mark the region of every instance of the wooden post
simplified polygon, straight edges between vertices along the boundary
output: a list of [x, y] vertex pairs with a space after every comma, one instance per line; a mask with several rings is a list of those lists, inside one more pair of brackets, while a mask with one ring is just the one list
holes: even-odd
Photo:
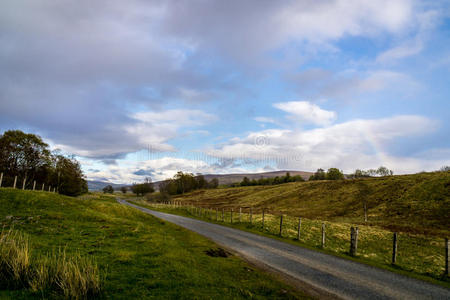
[[44, 189], [45, 183], [42, 184], [42, 189], [40, 190], [44, 191]]
[[264, 227], [265, 215], [265, 210], [263, 207], [262, 212], [262, 228], [264, 231]]
[[283, 219], [283, 215], [281, 215], [280, 218], [280, 226], [279, 235], [281, 238], [282, 234], [282, 229]]
[[393, 237], [393, 245], [392, 260], [392, 264], [395, 264], [396, 263], [397, 253], [397, 234], [398, 233], [394, 232]]
[[322, 223], [322, 236], [321, 245], [323, 249], [325, 246], [325, 223]]
[[26, 180], [26, 176], [23, 181], [22, 190], [26, 189], [25, 188]]
[[231, 208], [231, 212], [229, 213], [231, 213], [230, 220], [231, 225], [233, 222], [233, 208]]
[[33, 192], [35, 190], [36, 186], [36, 181], [34, 181], [33, 184]]
[[252, 211], [253, 211], [251, 206], [250, 211], [250, 224], [252, 224]]
[[298, 225], [297, 240], [300, 240], [301, 230], [301, 217], [299, 217]]
[[358, 231], [358, 227], [354, 228], [355, 227], [351, 227], [350, 247], [350, 255], [352, 256], [356, 256], [357, 252]]
[[239, 210], [239, 223], [243, 222], [242, 221], [241, 217], [242, 213], [242, 207], [240, 207]]
[[444, 275], [447, 276], [449, 276], [449, 239], [447, 238], [445, 238], [445, 271]]
[[2, 185], [3, 175], [3, 171], [0, 175], [0, 188]]
[[17, 176], [15, 176], [13, 188], [15, 189], [16, 188], [17, 180]]

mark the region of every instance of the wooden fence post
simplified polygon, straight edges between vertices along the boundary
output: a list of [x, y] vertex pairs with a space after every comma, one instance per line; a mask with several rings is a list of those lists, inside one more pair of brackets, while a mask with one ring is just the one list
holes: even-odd
[[35, 189], [36, 185], [36, 181], [34, 181], [33, 184], [33, 192]]
[[15, 189], [16, 187], [17, 180], [17, 176], [15, 176], [13, 188]]
[[324, 248], [325, 246], [325, 223], [322, 223], [322, 234], [321, 247]]
[[299, 217], [298, 224], [297, 240], [300, 240], [301, 230], [301, 217]]
[[395, 264], [396, 263], [397, 253], [397, 232], [394, 232], [393, 237], [393, 245], [392, 260], [392, 264]]
[[351, 227], [350, 247], [350, 255], [352, 256], [356, 256], [357, 252], [358, 231], [358, 227], [354, 228], [355, 227]]
[[44, 191], [44, 189], [45, 183], [42, 184], [42, 189], [40, 190]]
[[231, 213], [230, 220], [231, 225], [233, 222], [233, 208], [231, 208], [231, 212], [229, 213]]
[[251, 206], [250, 211], [250, 224], [252, 224], [252, 217], [253, 213], [252, 215], [253, 210]]
[[241, 217], [242, 213], [242, 207], [240, 207], [239, 210], [239, 223], [243, 222], [242, 221]]
[[262, 228], [264, 231], [264, 224], [265, 214], [265, 210], [263, 207], [262, 212]]
[[23, 181], [22, 190], [26, 189], [25, 188], [26, 180], [26, 176]]
[[279, 235], [281, 238], [282, 234], [282, 230], [283, 220], [283, 215], [281, 215], [280, 218], [280, 226]]
[[449, 239], [447, 238], [445, 238], [445, 271], [444, 275], [447, 276], [449, 276]]
[[51, 186], [49, 185], [48, 193], [49, 192], [51, 191]]
[[3, 171], [0, 175], [0, 188], [2, 185], [3, 175]]

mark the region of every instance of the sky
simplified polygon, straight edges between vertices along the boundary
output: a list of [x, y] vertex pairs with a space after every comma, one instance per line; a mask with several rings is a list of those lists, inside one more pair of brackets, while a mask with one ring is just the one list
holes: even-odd
[[399, 174], [436, 170], [450, 163], [450, 1], [383, 0], [371, 1], [339, 0], [310, 1], [229, 0], [225, 1], [194, 0], [186, 1], [100, 0], [96, 1], [4, 0], [0, 4], [0, 132], [14, 128], [40, 135], [50, 146], [78, 159], [88, 179], [124, 183], [138, 182], [149, 176], [155, 181], [171, 177], [178, 171], [208, 174], [295, 170], [310, 171], [335, 167], [347, 172], [384, 166]]

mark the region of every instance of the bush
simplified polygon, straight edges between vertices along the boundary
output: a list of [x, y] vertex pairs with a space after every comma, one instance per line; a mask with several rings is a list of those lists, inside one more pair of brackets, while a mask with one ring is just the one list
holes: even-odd
[[110, 185], [108, 185], [104, 187], [103, 190], [104, 193], [108, 193], [113, 194], [114, 192], [114, 190], [112, 186]]
[[148, 194], [145, 196], [147, 201], [157, 203], [163, 203], [167, 202], [171, 200], [171, 196], [168, 193], [164, 192], [158, 192], [160, 193]]

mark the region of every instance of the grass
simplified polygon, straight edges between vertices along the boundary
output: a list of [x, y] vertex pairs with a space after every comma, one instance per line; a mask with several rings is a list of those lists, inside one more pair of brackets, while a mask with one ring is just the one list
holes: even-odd
[[[350, 257], [348, 253], [350, 245], [350, 227], [356, 225], [351, 223], [322, 221], [302, 218], [300, 241], [297, 240], [298, 217], [283, 215], [282, 237], [279, 237], [280, 216], [266, 213], [264, 219], [264, 230], [262, 226], [262, 214], [252, 214], [251, 221], [248, 209], [242, 212], [240, 223], [239, 210], [233, 212], [233, 224], [231, 224], [231, 211], [224, 211], [224, 221], [221, 210], [206, 209], [187, 207], [178, 207], [171, 205], [149, 203], [142, 199], [131, 200], [136, 204], [158, 210], [205, 220], [283, 240], [301, 246], [324, 252], [371, 265], [445, 286], [450, 288], [450, 281], [448, 277], [443, 276], [445, 261], [444, 257], [445, 253], [444, 239], [432, 236], [428, 237], [422, 235], [406, 233], [400, 233], [398, 237], [398, 253], [396, 265], [391, 265], [392, 245], [392, 232], [380, 227], [363, 225], [358, 225], [359, 232], [358, 239], [358, 252], [356, 257]], [[322, 224], [325, 224], [326, 241], [323, 249], [321, 243], [321, 232]], [[216, 213], [218, 218], [216, 222]]]
[[[284, 184], [271, 186], [255, 186], [204, 190], [200, 190], [174, 197], [173, 201], [179, 201], [185, 204], [193, 204], [200, 207], [221, 208], [238, 210], [240, 206], [246, 209], [253, 207], [255, 211], [260, 211], [264, 208], [274, 214], [281, 214], [328, 221], [377, 226], [393, 231], [432, 235], [444, 237], [450, 235], [450, 172], [435, 172], [406, 175], [352, 180], [330, 181], [316, 181]], [[364, 200], [368, 203], [368, 223], [364, 222]]]
[[[235, 256], [211, 256], [206, 253], [221, 253], [216, 244], [192, 232], [117, 203], [113, 197], [96, 194], [73, 198], [45, 192], [24, 191], [2, 188], [0, 192], [0, 225], [8, 238], [15, 243], [16, 253], [23, 253], [23, 258], [17, 259], [17, 276], [0, 289], [0, 298], [13, 299], [48, 298], [75, 298], [75, 291], [83, 290], [87, 283], [99, 277], [100, 299], [143, 299], [150, 298], [203, 299], [284, 298], [293, 299], [306, 297], [275, 277], [259, 270]], [[92, 296], [79, 292], [80, 298], [92, 298]], [[10, 262], [14, 260], [10, 257], [2, 261]]]

